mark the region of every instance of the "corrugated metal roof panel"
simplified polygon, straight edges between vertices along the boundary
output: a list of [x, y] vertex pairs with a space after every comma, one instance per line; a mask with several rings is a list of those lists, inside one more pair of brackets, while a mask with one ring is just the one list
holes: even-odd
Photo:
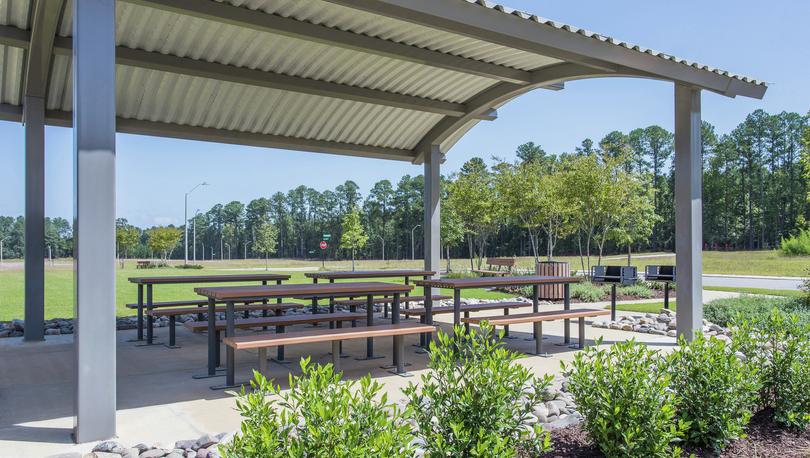
[[[346, 49], [332, 47], [324, 44], [283, 36], [143, 7], [121, 2], [117, 8], [117, 45], [178, 56], [277, 73], [451, 102], [461, 103], [496, 82], [491, 79]], [[60, 36], [71, 36], [71, 21], [66, 13], [60, 26]]]
[[30, 9], [32, 2], [29, 0], [0, 0], [0, 24], [7, 25], [11, 25], [18, 28], [27, 30], [30, 29], [29, 23]]
[[21, 100], [23, 72], [24, 58], [25, 51], [23, 49], [9, 46], [0, 46], [0, 69], [2, 69], [2, 74], [0, 77], [0, 103], [4, 103], [14, 105], [21, 105]]
[[[117, 115], [124, 118], [230, 130], [394, 148], [411, 149], [433, 125], [441, 119], [441, 115], [296, 93], [143, 69], [118, 65], [117, 70]], [[55, 62], [48, 109], [70, 111], [72, 103], [70, 87], [70, 57], [58, 56]]]

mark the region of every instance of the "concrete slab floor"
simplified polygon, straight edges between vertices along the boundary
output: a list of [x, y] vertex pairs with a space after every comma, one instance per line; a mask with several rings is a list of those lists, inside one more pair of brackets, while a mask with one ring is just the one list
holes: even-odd
[[[170, 447], [176, 440], [196, 438], [203, 434], [238, 430], [240, 419], [231, 395], [223, 391], [212, 391], [209, 386], [225, 382], [223, 377], [195, 380], [191, 375], [204, 373], [206, 365], [206, 335], [189, 333], [184, 327], [177, 327], [178, 350], [159, 346], [143, 347], [128, 341], [135, 336], [135, 330], [118, 332], [117, 363], [116, 373], [118, 398], [117, 432], [119, 440], [128, 445], [140, 443], [162, 443]], [[0, 457], [18, 458], [41, 457], [59, 453], [89, 451], [94, 444], [72, 444], [72, 388], [73, 357], [72, 336], [49, 336], [45, 342], [25, 343], [18, 338], [0, 338]], [[412, 366], [407, 368], [414, 377], [405, 378], [390, 374], [379, 366], [391, 362], [392, 338], [375, 339], [375, 352], [386, 359], [363, 361], [347, 358], [341, 361], [346, 378], [358, 378], [369, 373], [384, 385], [392, 400], [402, 398], [401, 389], [409, 383], [419, 383], [419, 375], [426, 373], [427, 355], [415, 353], [416, 336], [407, 336], [405, 358]], [[570, 361], [577, 350], [555, 344], [562, 342], [564, 324], [560, 321], [543, 324], [544, 348], [549, 357], [527, 356], [519, 361], [539, 374], [560, 374], [560, 361]], [[313, 360], [326, 363], [331, 360], [329, 343], [287, 346], [286, 357], [296, 362], [290, 365], [268, 364], [268, 375], [286, 388], [289, 372], [301, 373], [296, 360], [310, 354]], [[632, 338], [662, 349], [672, 349], [675, 339], [586, 326], [587, 344], [601, 336], [605, 345]], [[531, 335], [531, 325], [518, 325], [511, 328], [512, 334], [520, 338], [505, 341], [508, 347], [521, 352], [533, 351], [534, 342], [523, 339]], [[247, 381], [257, 364], [256, 351], [237, 352], [237, 381]], [[356, 357], [365, 355], [365, 341], [344, 341], [344, 352]], [[447, 332], [452, 315], [438, 315], [436, 321]], [[165, 328], [157, 328], [157, 340], [165, 341], [169, 330]], [[572, 341], [576, 341], [577, 328], [575, 320], [571, 324]], [[560, 309], [558, 305], [544, 305], [543, 310]], [[577, 304], [575, 308], [594, 307], [594, 304]], [[528, 304], [521, 312], [531, 311]]]

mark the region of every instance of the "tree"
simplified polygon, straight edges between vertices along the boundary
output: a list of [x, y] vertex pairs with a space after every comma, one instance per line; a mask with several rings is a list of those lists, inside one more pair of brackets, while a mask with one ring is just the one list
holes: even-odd
[[352, 262], [352, 270], [355, 270], [355, 251], [364, 247], [368, 239], [361, 222], [361, 213], [357, 210], [352, 210], [344, 216], [341, 227], [342, 231], [340, 244], [340, 248], [351, 250]]
[[169, 254], [179, 242], [182, 239], [183, 233], [180, 229], [172, 226], [166, 227], [158, 227], [148, 230], [148, 247], [154, 252], [160, 253], [162, 262], [166, 262]]
[[451, 247], [456, 245], [464, 239], [465, 231], [464, 223], [451, 203], [449, 199], [444, 195], [442, 201], [440, 215], [440, 222], [441, 244], [445, 248], [447, 268], [447, 272], [451, 272], [451, 260], [450, 251]]
[[652, 197], [653, 191], [651, 187], [646, 185], [639, 177], [628, 174], [623, 177], [621, 185], [623, 193], [623, 201], [618, 207], [616, 224], [609, 234], [610, 238], [618, 243], [623, 244], [627, 247], [627, 260], [628, 266], [632, 265], [631, 253], [633, 244], [648, 239], [652, 233], [654, 225], [660, 218], [656, 215]]
[[120, 257], [123, 252], [123, 256], [121, 260], [121, 268], [124, 269], [124, 259], [128, 258], [130, 251], [138, 245], [140, 241], [141, 233], [136, 227], [127, 224], [116, 227], [116, 242]]
[[463, 165], [461, 171], [456, 179], [448, 185], [448, 200], [464, 223], [468, 242], [471, 269], [474, 269], [473, 258], [477, 258], [477, 264], [480, 269], [485, 251], [487, 239], [497, 228], [499, 208], [492, 176], [481, 158], [472, 158]]
[[270, 254], [275, 252], [277, 248], [278, 230], [272, 223], [264, 223], [256, 228], [255, 233], [254, 250], [265, 255], [265, 267], [268, 271], [268, 259]]

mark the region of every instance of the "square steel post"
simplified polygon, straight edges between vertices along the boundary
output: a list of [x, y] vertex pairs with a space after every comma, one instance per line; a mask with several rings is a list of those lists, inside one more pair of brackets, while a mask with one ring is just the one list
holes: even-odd
[[701, 90], [675, 83], [675, 90], [675, 209], [676, 217], [675, 244], [678, 279], [676, 286], [677, 303], [677, 333], [690, 340], [694, 337], [694, 333], [702, 328], [703, 311], [702, 296], [702, 150], [701, 133]]
[[73, 79], [74, 231], [75, 309], [76, 331], [74, 336], [75, 356], [74, 440], [79, 443], [112, 438], [116, 433], [116, 362], [115, 275], [115, 144], [116, 115], [115, 106], [115, 2], [104, 0], [76, 0], [73, 4]]
[[25, 139], [25, 259], [24, 267], [25, 301], [24, 316], [25, 322], [24, 341], [39, 341], [44, 339], [44, 260], [45, 256], [44, 225], [45, 210], [44, 195], [44, 97], [25, 96], [24, 107]]
[[[424, 204], [424, 219], [423, 223], [424, 243], [424, 270], [437, 272], [436, 279], [440, 270], [440, 254], [441, 250], [440, 235], [440, 207], [441, 193], [440, 166], [443, 155], [439, 145], [432, 145], [430, 151], [425, 153], [424, 170], [424, 190], [423, 194]], [[432, 288], [426, 286], [423, 291], [425, 298], [424, 305], [426, 312], [424, 316], [424, 324], [433, 325], [433, 313]], [[433, 335], [429, 333], [423, 337], [424, 347], [428, 348]]]

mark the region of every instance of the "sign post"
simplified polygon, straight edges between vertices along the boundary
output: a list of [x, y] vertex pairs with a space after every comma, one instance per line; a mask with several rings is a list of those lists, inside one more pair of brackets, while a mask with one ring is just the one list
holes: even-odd
[[[328, 244], [326, 240], [324, 240], [320, 242], [319, 246], [321, 250], [322, 256], [322, 268], [325, 268], [325, 251], [328, 247]], [[329, 234], [324, 234], [324, 238], [328, 238]]]

